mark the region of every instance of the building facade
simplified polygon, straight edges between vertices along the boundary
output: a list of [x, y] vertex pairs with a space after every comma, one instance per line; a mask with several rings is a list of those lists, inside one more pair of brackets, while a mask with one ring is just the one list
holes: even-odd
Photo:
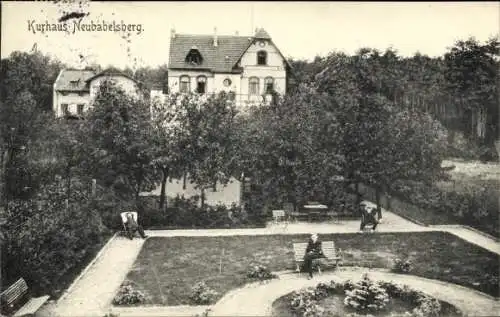
[[92, 101], [99, 89], [100, 84], [106, 80], [111, 80], [120, 87], [128, 94], [132, 96], [139, 97], [140, 87], [139, 83], [135, 80], [127, 75], [115, 70], [110, 69], [99, 72], [87, 69], [83, 70], [79, 69], [63, 69], [59, 74], [53, 86], [53, 110], [56, 117], [79, 117], [91, 107]]
[[199, 35], [177, 34], [172, 29], [171, 36], [168, 75], [169, 93], [184, 93], [193, 92], [201, 94], [212, 94], [225, 91], [235, 100], [237, 105], [257, 103], [263, 100], [273, 92], [283, 95], [287, 92], [288, 76], [291, 68], [286, 59], [264, 29], [258, 29], [253, 37], [243, 36], [216, 35], [216, 29], [213, 35]]

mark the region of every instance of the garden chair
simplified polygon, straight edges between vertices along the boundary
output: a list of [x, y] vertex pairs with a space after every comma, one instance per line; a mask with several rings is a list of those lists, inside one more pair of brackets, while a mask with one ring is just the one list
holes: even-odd
[[287, 219], [285, 210], [272, 210], [273, 219], [273, 223], [277, 226], [280, 222], [284, 225], [283, 229], [286, 229], [288, 225], [288, 219]]
[[120, 215], [121, 217], [123, 229], [123, 232], [122, 232], [125, 236], [127, 233], [127, 228], [125, 224], [127, 220], [127, 214], [130, 213], [131, 213], [134, 220], [138, 223], [138, 213], [136, 212], [122, 212]]

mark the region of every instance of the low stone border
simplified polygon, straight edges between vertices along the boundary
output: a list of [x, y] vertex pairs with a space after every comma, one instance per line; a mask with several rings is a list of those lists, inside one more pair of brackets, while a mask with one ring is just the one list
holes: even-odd
[[196, 315], [202, 315], [205, 311], [210, 310], [211, 306], [210, 305], [204, 306], [194, 306], [181, 305], [177, 306], [149, 306], [127, 307], [123, 307], [113, 306], [109, 308], [109, 313], [117, 314], [121, 317], [128, 317], [126, 316], [135, 317], [141, 316], [148, 317], [162, 317], [166, 316], [187, 317], [192, 317]]
[[97, 254], [94, 258], [79, 275], [66, 290], [63, 294], [57, 301], [58, 302], [64, 300], [78, 282], [88, 271], [93, 265], [102, 255], [107, 249], [113, 240], [117, 237], [118, 233], [117, 231], [106, 243]]
[[470, 230], [485, 237], [493, 240], [496, 242], [500, 242], [500, 239], [496, 237], [485, 232], [479, 230], [467, 225], [455, 224], [452, 224], [448, 225], [430, 225], [430, 227], [435, 228], [461, 228]]

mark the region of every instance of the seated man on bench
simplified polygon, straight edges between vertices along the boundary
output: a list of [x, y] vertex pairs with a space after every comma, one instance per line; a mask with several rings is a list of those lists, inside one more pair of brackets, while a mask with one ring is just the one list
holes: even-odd
[[135, 212], [125, 212], [127, 213], [121, 213], [123, 218], [123, 214], [125, 214], [124, 223], [125, 230], [127, 235], [130, 240], [132, 240], [135, 233], [137, 231], [143, 239], [147, 238], [142, 227], [138, 224], [137, 219], [137, 213]]
[[312, 272], [313, 270], [312, 263], [314, 259], [324, 258], [325, 256], [322, 249], [322, 244], [317, 235], [319, 234], [313, 233], [309, 241], [305, 252], [304, 259], [303, 270], [309, 274], [307, 279], [311, 279], [313, 276]]

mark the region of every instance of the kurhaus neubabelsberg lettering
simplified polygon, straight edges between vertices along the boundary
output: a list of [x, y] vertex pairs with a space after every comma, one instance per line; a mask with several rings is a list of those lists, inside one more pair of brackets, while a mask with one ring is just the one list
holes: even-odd
[[85, 22], [83, 20], [73, 21], [70, 23], [49, 23], [47, 20], [43, 23], [38, 23], [34, 20], [28, 20], [28, 31], [33, 32], [33, 34], [39, 33], [56, 32], [66, 32], [70, 33], [83, 32], [136, 32], [136, 34], [141, 34], [143, 30], [142, 24], [136, 24], [124, 23], [123, 20], [119, 22], [114, 21], [110, 22], [102, 21], [95, 22], [92, 20]]

